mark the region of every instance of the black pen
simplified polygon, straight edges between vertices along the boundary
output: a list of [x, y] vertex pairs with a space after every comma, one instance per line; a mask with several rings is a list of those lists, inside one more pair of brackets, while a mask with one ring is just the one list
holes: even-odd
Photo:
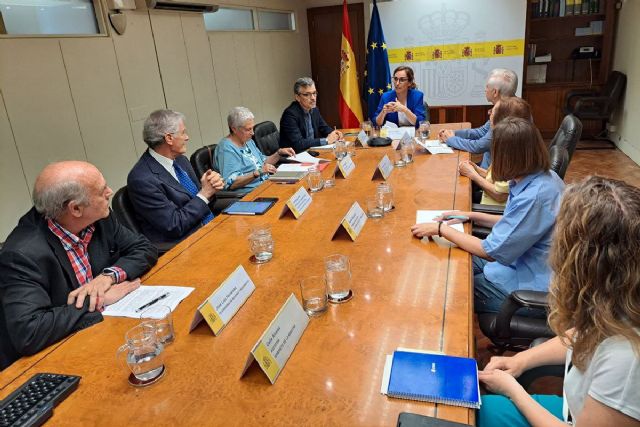
[[155, 304], [165, 298], [169, 296], [169, 295], [168, 291], [158, 297], [143, 305], [137, 309], [136, 308], [135, 312], [139, 312]]

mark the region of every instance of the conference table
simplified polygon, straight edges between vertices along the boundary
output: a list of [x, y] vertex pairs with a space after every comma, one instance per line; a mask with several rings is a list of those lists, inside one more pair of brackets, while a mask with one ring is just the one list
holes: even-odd
[[[399, 412], [411, 412], [472, 424], [476, 421], [473, 409], [391, 398], [380, 393], [381, 379], [386, 357], [399, 347], [437, 351], [456, 356], [474, 357], [471, 256], [458, 248], [450, 248], [413, 237], [410, 231], [418, 210], [470, 209], [470, 181], [457, 173], [458, 162], [469, 157], [468, 153], [440, 154], [416, 153], [413, 164], [394, 169], [387, 181], [393, 186], [395, 209], [380, 219], [368, 219], [357, 239], [340, 238], [332, 240], [332, 235], [355, 200], [365, 209], [365, 197], [374, 195], [378, 182], [371, 179], [383, 155], [392, 156], [391, 147], [359, 148], [353, 160], [356, 168], [348, 178], [336, 178], [336, 186], [312, 194], [312, 203], [299, 219], [279, 216], [284, 204], [303, 183], [285, 185], [266, 182], [245, 198], [277, 197], [280, 201], [263, 216], [219, 216], [161, 257], [157, 265], [142, 278], [145, 285], [190, 286], [196, 288], [172, 313], [177, 339], [164, 350], [166, 373], [159, 382], [141, 389], [127, 383], [128, 372], [116, 361], [115, 352], [124, 341], [124, 333], [141, 321], [129, 318], [107, 317], [101, 323], [80, 331], [33, 356], [22, 358], [0, 374], [0, 398], [4, 398], [35, 373], [48, 372], [81, 375], [80, 387], [55, 409], [49, 425], [248, 425], [395, 426]], [[241, 373], [250, 351], [292, 292], [300, 300], [299, 281], [306, 276], [324, 273], [323, 257], [337, 252], [351, 258], [353, 299], [343, 304], [331, 304], [326, 313], [312, 319], [273, 386], [255, 363], [241, 379]], [[217, 337], [204, 321], [189, 334], [188, 330], [198, 306], [241, 264], [257, 288]], [[251, 227], [270, 223], [275, 243], [274, 258], [266, 264], [251, 264], [247, 238]], [[433, 125], [431, 129], [469, 127], [468, 123]], [[326, 176], [333, 164], [324, 170]]]

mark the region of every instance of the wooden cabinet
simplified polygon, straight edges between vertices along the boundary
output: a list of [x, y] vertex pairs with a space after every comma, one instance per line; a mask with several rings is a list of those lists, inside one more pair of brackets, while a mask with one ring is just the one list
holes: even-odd
[[[536, 10], [543, 2], [552, 4], [546, 15], [553, 15], [554, 0], [528, 0], [525, 60], [523, 96], [532, 106], [534, 120], [545, 137], [553, 136], [564, 116], [563, 109], [566, 93], [571, 90], [600, 90], [611, 70], [617, 9], [615, 0], [600, 0], [598, 6], [591, 13], [560, 16], [537, 16]], [[529, 65], [545, 65], [546, 70], [544, 83], [527, 83]], [[550, 62], [536, 64], [532, 58], [551, 55]], [[580, 53], [580, 47], [592, 47], [598, 54]], [[584, 35], [575, 35], [578, 33], [588, 33]], [[600, 21], [602, 30], [598, 29]], [[591, 31], [584, 30], [591, 27]]]

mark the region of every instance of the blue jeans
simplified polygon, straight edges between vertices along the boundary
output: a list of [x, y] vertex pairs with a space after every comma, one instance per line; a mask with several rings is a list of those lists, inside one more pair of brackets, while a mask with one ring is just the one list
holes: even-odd
[[[501, 395], [482, 395], [482, 407], [477, 413], [477, 427], [499, 427], [503, 426], [514, 427], [521, 427], [530, 426], [530, 424], [515, 406], [511, 400]], [[533, 399], [556, 417], [561, 420], [563, 419], [562, 409], [563, 401], [561, 397], [554, 395], [532, 395]]]
[[[487, 279], [484, 274], [483, 269], [488, 261], [475, 255], [472, 257], [474, 280], [474, 307], [476, 313], [496, 313], [500, 311], [502, 304], [509, 295], [501, 288]], [[537, 309], [521, 308], [515, 314], [522, 316], [540, 318], [545, 318], [547, 315], [546, 311]]]

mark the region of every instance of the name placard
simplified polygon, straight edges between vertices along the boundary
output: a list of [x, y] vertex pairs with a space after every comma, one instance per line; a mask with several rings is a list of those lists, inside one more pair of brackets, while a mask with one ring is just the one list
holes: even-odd
[[344, 158], [337, 163], [337, 167], [340, 172], [341, 175], [345, 178], [347, 178], [355, 168], [355, 164], [352, 159], [351, 156], [345, 156]]
[[362, 130], [357, 134], [356, 144], [362, 147], [368, 147], [368, 137], [364, 130]]
[[393, 170], [394, 167], [387, 154], [381, 159], [373, 175], [372, 180], [387, 180]]
[[273, 385], [293, 351], [309, 322], [309, 318], [298, 301], [292, 293], [250, 352], [241, 375], [243, 376], [255, 360]]
[[192, 321], [189, 332], [193, 331], [196, 326], [204, 319], [215, 335], [219, 334], [249, 297], [256, 288], [242, 265], [240, 265], [234, 271], [198, 308]]
[[308, 192], [306, 191], [304, 187], [300, 187], [289, 199], [284, 206], [280, 214], [279, 218], [281, 218], [290, 212], [297, 219], [301, 216], [311, 203], [312, 199]]
[[406, 144], [411, 142], [412, 138], [409, 134], [409, 133], [405, 131], [400, 138], [396, 140], [394, 139], [392, 142], [392, 148], [399, 150], [401, 147], [402, 143]]
[[340, 234], [341, 230], [345, 230], [353, 242], [357, 238], [365, 224], [367, 219], [367, 217], [364, 211], [356, 201], [353, 204], [347, 213], [343, 218], [340, 224], [333, 235], [332, 240], [336, 238]]

